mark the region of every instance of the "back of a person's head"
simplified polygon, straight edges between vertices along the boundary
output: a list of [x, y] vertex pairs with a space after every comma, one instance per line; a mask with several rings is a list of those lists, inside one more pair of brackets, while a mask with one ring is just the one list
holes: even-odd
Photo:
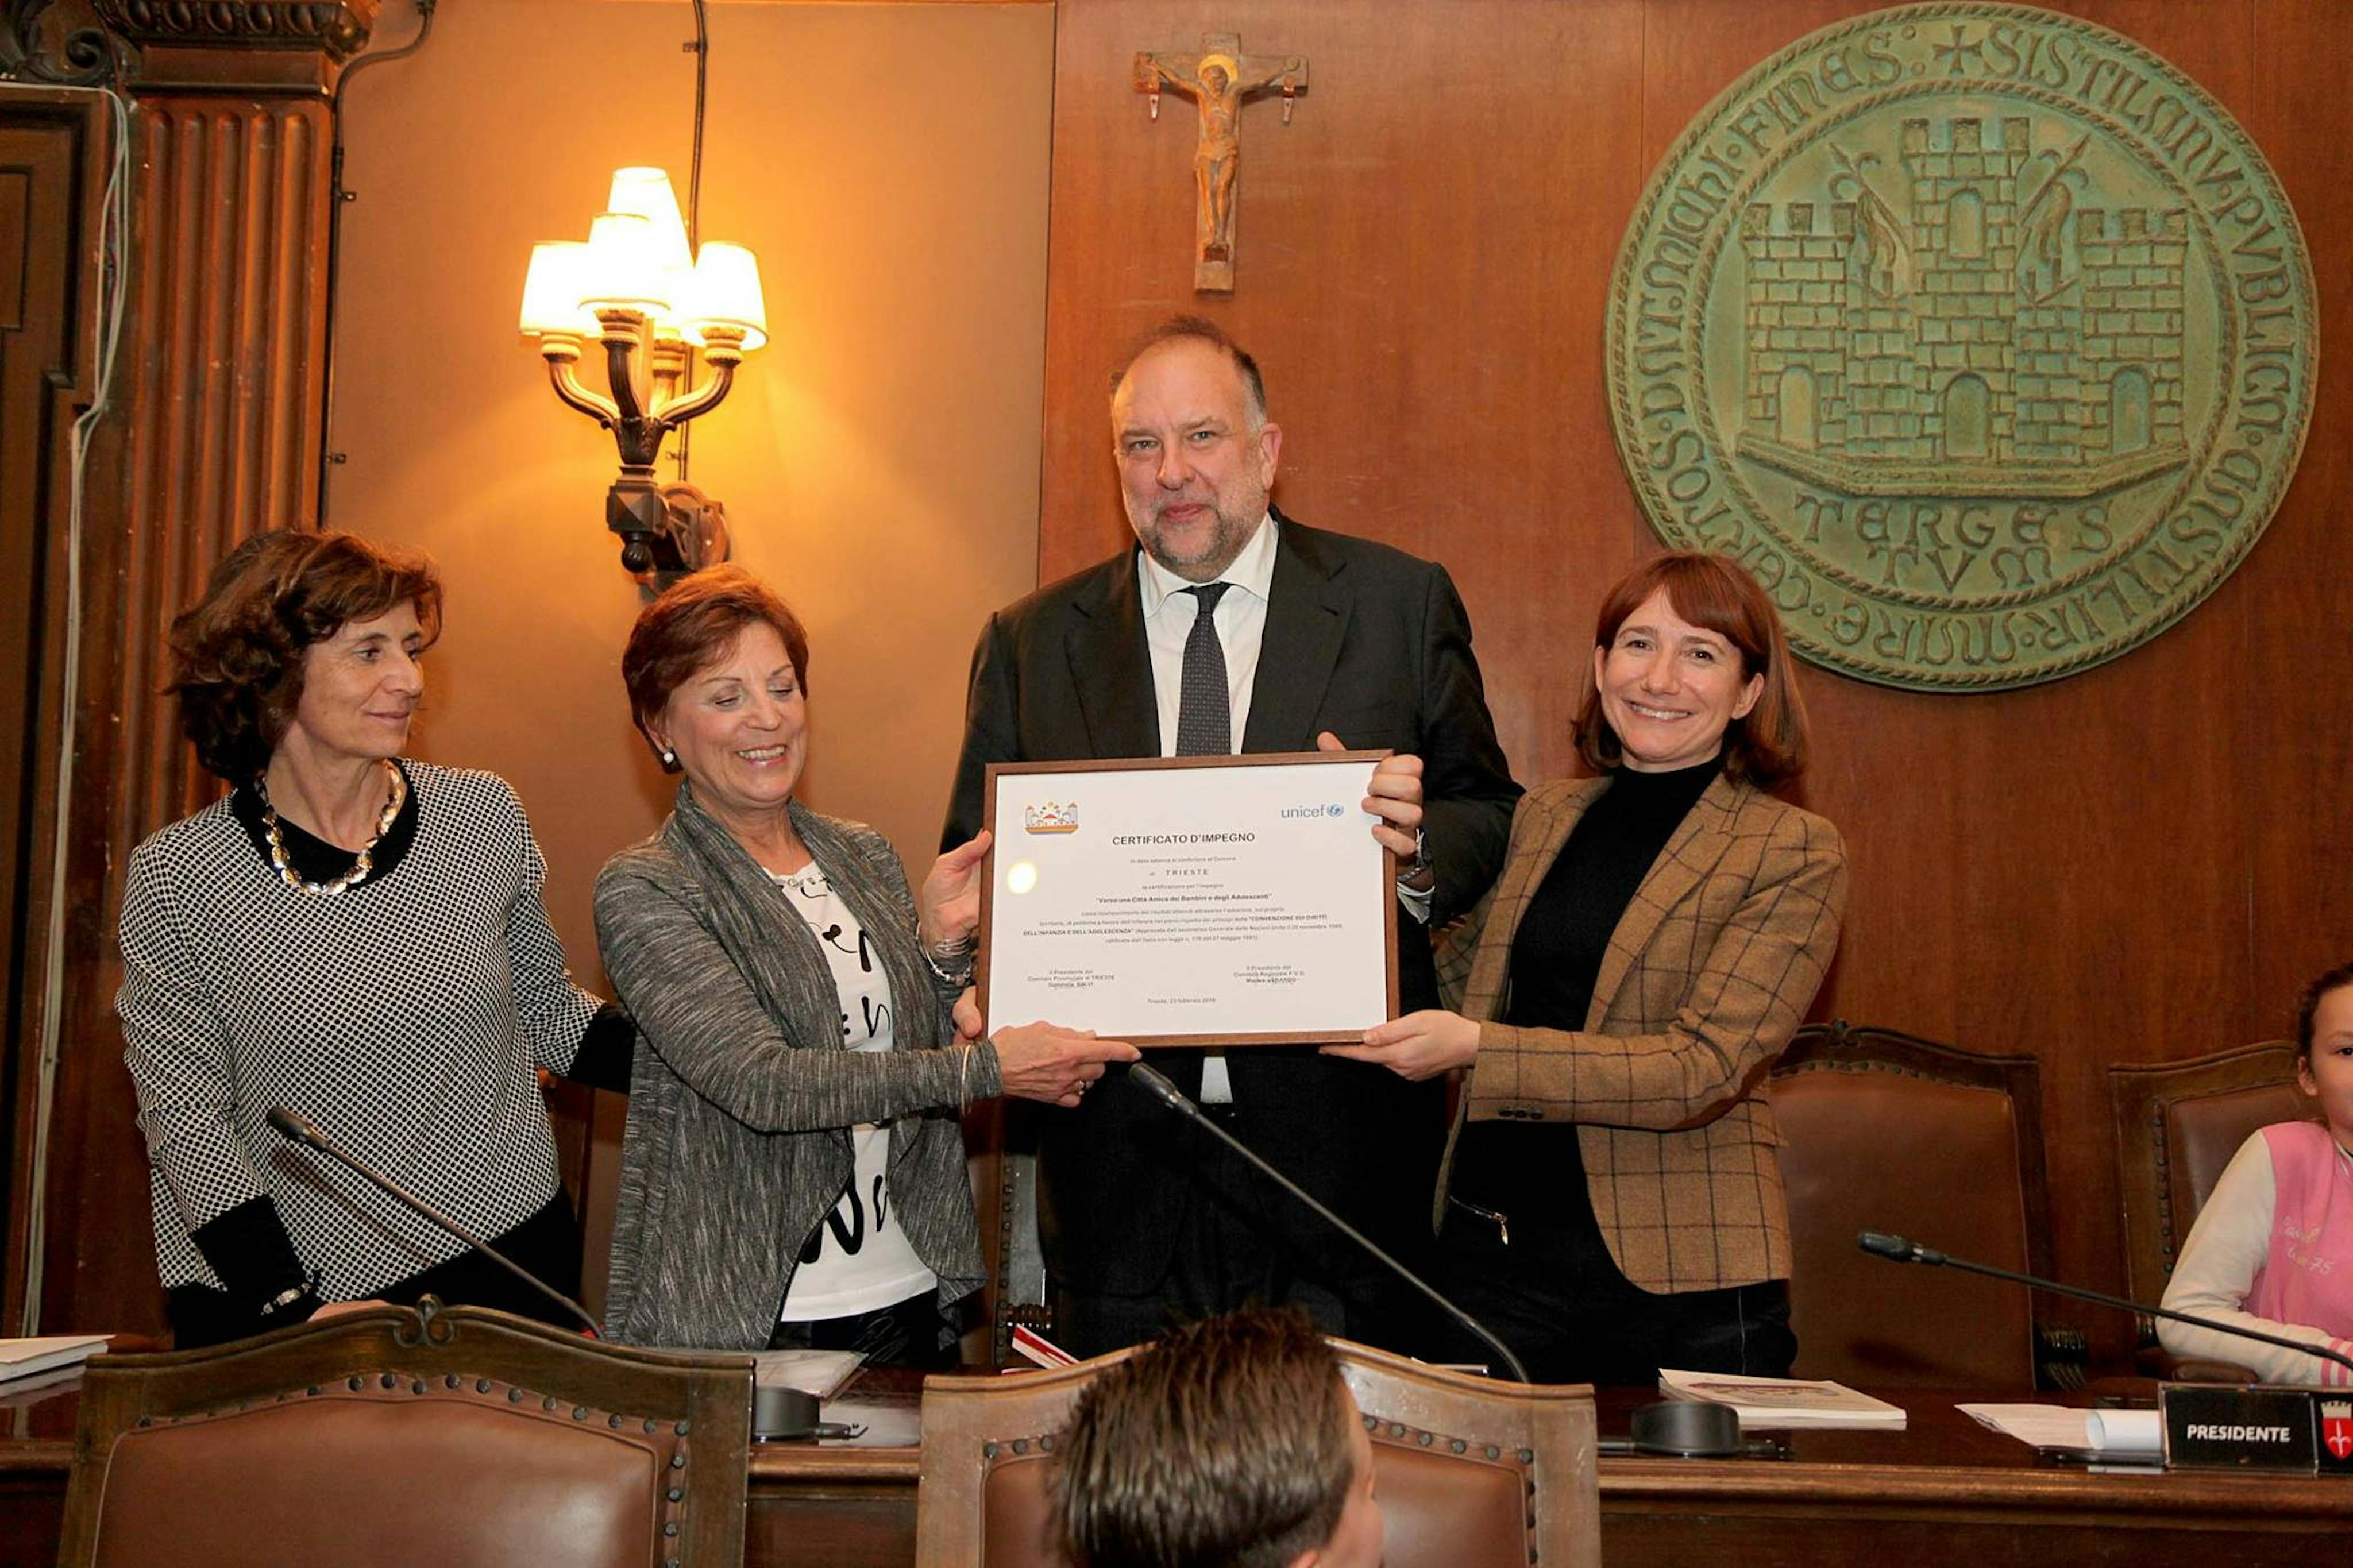
[[1333, 1352], [1303, 1314], [1254, 1309], [1191, 1323], [1157, 1338], [1089, 1385], [1058, 1443], [1054, 1500], [1060, 1543], [1074, 1568], [1282, 1568], [1331, 1539], [1346, 1501], [1356, 1466], [1350, 1426], [1356, 1413]]

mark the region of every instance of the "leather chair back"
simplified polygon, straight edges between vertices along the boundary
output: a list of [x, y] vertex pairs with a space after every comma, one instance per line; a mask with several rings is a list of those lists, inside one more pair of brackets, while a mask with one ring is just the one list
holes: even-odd
[[2265, 1124], [2316, 1118], [2315, 1103], [2295, 1084], [2295, 1049], [2290, 1042], [2274, 1040], [2177, 1062], [2112, 1065], [2109, 1079], [2116, 1121], [2128, 1294], [2142, 1301], [2160, 1299], [2188, 1233], [2223, 1169], [2247, 1137]]
[[86, 1373], [61, 1563], [166, 1568], [175, 1564], [501, 1565], [533, 1562], [644, 1568], [649, 1564], [740, 1562], [752, 1386], [748, 1358], [664, 1355], [606, 1347], [505, 1314], [427, 1302], [414, 1310], [387, 1306], [205, 1351], [95, 1359]]
[[2018, 1271], [2048, 1272], [2048, 1244], [2037, 1066], [2030, 1056], [1986, 1056], [1893, 1032], [1838, 1025], [1801, 1029], [1768, 1079], [1768, 1095], [1778, 1127], [1794, 1255], [1791, 1291], [1798, 1373], [1867, 1386], [1903, 1385], [2029, 1391], [2037, 1385], [2038, 1343], [2031, 1298], [2024, 1289], [1953, 1270], [1895, 1264], [1859, 1250], [1859, 1231], [1892, 1232], [1957, 1257]]
[[[1521, 1563], [1594, 1565], [1599, 1563], [1594, 1416], [1589, 1388], [1535, 1388], [1450, 1373], [1345, 1342], [1332, 1342], [1371, 1434], [1388, 1568], [1451, 1568]], [[1059, 1371], [999, 1377], [934, 1377], [925, 1383], [917, 1561], [933, 1568], [1063, 1568], [1053, 1542], [1049, 1491], [1053, 1439], [1086, 1382], [1133, 1352], [1124, 1352]]]

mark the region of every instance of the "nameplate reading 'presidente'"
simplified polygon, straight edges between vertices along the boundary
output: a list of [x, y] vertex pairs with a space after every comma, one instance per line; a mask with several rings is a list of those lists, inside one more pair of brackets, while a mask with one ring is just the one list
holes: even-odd
[[1653, 176], [1623, 242], [1613, 280], [1606, 347], [1618, 447], [1647, 514], [1664, 539], [1742, 560], [1773, 593], [1793, 643], [1809, 658], [1868, 680], [1927, 689], [1987, 689], [2058, 679], [2126, 651], [2180, 618], [2227, 576], [2260, 536], [2293, 475], [2313, 405], [2316, 321], [2311, 268], [2298, 225], [2272, 172], [2241, 127], [2193, 81], [2137, 43], [2079, 19], [2009, 5], [1924, 5], [1874, 13], [1812, 34], [1749, 72], [1696, 118]]
[[1375, 819], [1362, 809], [1379, 751], [989, 765], [986, 818], [994, 834], [984, 894], [979, 1001], [991, 1030], [1041, 1019], [1145, 1046], [1347, 1043], [1396, 1012], [1395, 863], [1370, 831]]

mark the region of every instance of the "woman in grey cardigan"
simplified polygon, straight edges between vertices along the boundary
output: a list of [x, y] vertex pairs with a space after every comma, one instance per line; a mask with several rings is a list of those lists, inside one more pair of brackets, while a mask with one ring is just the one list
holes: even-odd
[[948, 1015], [968, 977], [986, 835], [940, 858], [915, 900], [892, 848], [869, 827], [814, 814], [792, 795], [807, 758], [806, 635], [786, 605], [741, 568], [721, 567], [681, 581], [641, 614], [622, 662], [635, 720], [668, 768], [684, 772], [672, 815], [655, 837], [616, 856], [599, 875], [594, 906], [602, 960], [638, 1026], [606, 1316], [617, 1340], [734, 1350], [766, 1346], [860, 1349], [871, 1360], [934, 1367], [954, 1350], [946, 1307], [978, 1288], [982, 1272], [958, 1114], [972, 1100], [1002, 1093], [1072, 1106], [1110, 1060], [1134, 1060], [1133, 1047], [1039, 1023], [971, 1045], [954, 1044]]

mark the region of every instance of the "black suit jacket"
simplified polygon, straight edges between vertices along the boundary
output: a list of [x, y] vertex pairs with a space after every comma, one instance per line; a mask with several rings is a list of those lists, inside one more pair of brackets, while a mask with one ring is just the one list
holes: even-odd
[[[1437, 873], [1434, 925], [1475, 904], [1500, 870], [1519, 787], [1512, 782], [1487, 710], [1465, 610], [1445, 570], [1388, 547], [1282, 520], [1243, 752], [1311, 752], [1325, 729], [1353, 748], [1389, 748], [1424, 759], [1424, 833]], [[1133, 550], [1045, 588], [992, 616], [974, 653], [965, 737], [943, 847], [964, 843], [982, 826], [987, 763], [1159, 756], [1158, 714], [1140, 600], [1138, 554]], [[1385, 1070], [1288, 1048], [1248, 1047], [1229, 1054], [1240, 1136], [1375, 1237], [1401, 1243], [1426, 1213], [1443, 1122], [1439, 1084], [1409, 1085]], [[1040, 1115], [1041, 1180], [1048, 1262], [1059, 1277], [1083, 1289], [1140, 1293], [1160, 1283], [1182, 1205], [1193, 1200], [1194, 1144], [1166, 1111], [1123, 1083], [1071, 1110]], [[1399, 1003], [1406, 1011], [1438, 1005], [1427, 928], [1399, 913]], [[1315, 1222], [1280, 1199], [1258, 1193], [1229, 1195], [1290, 1231], [1307, 1256], [1354, 1271]], [[1190, 1094], [1198, 1090], [1200, 1053], [1155, 1050], [1153, 1061]]]

